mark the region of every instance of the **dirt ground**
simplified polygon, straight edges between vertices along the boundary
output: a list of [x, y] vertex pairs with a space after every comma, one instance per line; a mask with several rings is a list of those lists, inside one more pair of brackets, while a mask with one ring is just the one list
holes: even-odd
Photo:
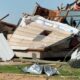
[[0, 80], [46, 80], [46, 78], [45, 77], [35, 76], [31, 76], [24, 74], [14, 74], [10, 73], [12, 74], [8, 73], [0, 73]]
[[[80, 77], [74, 76], [63, 76], [59, 75], [55, 76], [52, 76], [48, 78], [47, 76], [43, 75], [38, 75], [24, 74], [18, 74], [14, 73], [16, 74], [12, 73], [0, 73], [0, 80], [80, 80]], [[6, 62], [2, 63], [4, 62], [0, 62], [0, 65], [17, 65], [21, 64], [19, 65], [24, 64], [31, 64], [31, 62], [22, 63], [20, 62], [7, 62], [9, 63]]]
[[8, 73], [0, 73], [0, 80], [80, 80], [80, 78], [76, 77], [72, 77], [68, 76], [64, 77], [65, 76], [55, 76], [51, 77], [47, 78], [49, 77], [42, 75], [44, 76], [40, 75], [34, 75], [20, 74], [14, 74], [10, 73], [12, 74]]

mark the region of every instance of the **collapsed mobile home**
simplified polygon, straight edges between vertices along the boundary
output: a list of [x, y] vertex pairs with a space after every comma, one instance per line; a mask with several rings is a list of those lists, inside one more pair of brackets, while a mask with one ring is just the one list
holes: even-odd
[[[63, 54], [63, 56], [67, 54], [63, 53], [62, 54], [62, 55], [57, 52], [58, 51], [64, 48], [65, 46], [65, 48], [69, 46], [65, 45], [63, 45], [63, 43], [65, 44], [66, 40], [68, 40], [71, 36], [71, 34], [76, 34], [78, 33], [78, 29], [72, 27], [66, 24], [60, 23], [55, 21], [51, 21], [44, 18], [40, 16], [24, 16], [22, 19], [21, 23], [20, 24], [16, 30], [15, 31], [11, 38], [10, 37], [9, 43], [11, 47], [14, 51], [17, 57], [25, 57], [32, 58], [32, 54], [33, 55], [35, 54], [37, 58], [45, 58], [58, 57], [62, 57]], [[49, 49], [50, 48], [52, 49]]]
[[[8, 40], [9, 44], [13, 50], [16, 56], [19, 57], [24, 57], [31, 58], [35, 56], [37, 57], [35, 58], [48, 58], [61, 57], [65, 57], [67, 54], [71, 49], [68, 48], [70, 48], [70, 44], [69, 43], [71, 38], [75, 35], [79, 33], [78, 25], [80, 22], [76, 22], [78, 23], [75, 25], [73, 25], [74, 20], [75, 19], [76, 19], [75, 17], [79, 18], [76, 15], [74, 16], [75, 11], [76, 13], [80, 13], [79, 11], [76, 11], [68, 10], [69, 8], [62, 10], [51, 10], [44, 8], [39, 5], [38, 4], [34, 11], [32, 15], [29, 15], [25, 14], [22, 18], [21, 22], [20, 23], [13, 33], [12, 35]], [[78, 43], [79, 42], [75, 43], [74, 47], [78, 44]], [[72, 12], [73, 14], [73, 15], [71, 14]], [[73, 18], [71, 17], [74, 17], [74, 19]], [[67, 19], [68, 18], [70, 19]]]

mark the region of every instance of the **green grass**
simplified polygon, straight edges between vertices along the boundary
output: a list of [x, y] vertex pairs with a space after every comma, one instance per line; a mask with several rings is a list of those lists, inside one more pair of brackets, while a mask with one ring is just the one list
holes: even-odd
[[[80, 80], [80, 76], [79, 78], [80, 74], [80, 68], [72, 68], [67, 64], [63, 65], [61, 66], [63, 67], [57, 68], [59, 70], [60, 74], [61, 75], [57, 75], [49, 77], [49, 80]], [[20, 74], [25, 74], [17, 67], [19, 66], [21, 68], [25, 67], [27, 65], [0, 65], [0, 72], [3, 73], [12, 73], [17, 74], [15, 73]], [[33, 74], [27, 74], [26, 76], [30, 75], [28, 76], [40, 77]], [[46, 79], [45, 75], [42, 74], [41, 76], [44, 76]], [[28, 64], [27, 66], [29, 66]], [[59, 64], [58, 63], [58, 65], [59, 65]]]
[[80, 76], [80, 68], [73, 68], [68, 65], [63, 65], [62, 67], [58, 69], [60, 71], [60, 75], [65, 76]]
[[[0, 68], [0, 73], [24, 73], [20, 70], [22, 69], [17, 68], [19, 67], [15, 65], [4, 65], [6, 66], [1, 65]], [[26, 65], [20, 65], [21, 68], [25, 66]]]
[[[60, 76], [80, 76], [80, 68], [72, 68], [67, 64], [68, 65], [64, 65], [60, 68], [58, 68], [59, 72], [60, 72]], [[18, 67], [22, 68], [26, 65], [3, 65], [5, 66], [1, 65], [0, 66], [0, 72], [3, 73], [17, 73], [22, 74], [23, 72], [16, 66], [20, 66]], [[28, 64], [28, 66], [29, 66], [29, 65]]]

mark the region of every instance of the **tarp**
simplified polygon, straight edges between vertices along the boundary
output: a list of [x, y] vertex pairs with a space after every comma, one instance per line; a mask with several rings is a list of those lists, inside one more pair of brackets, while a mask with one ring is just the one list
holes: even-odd
[[9, 46], [7, 41], [2, 33], [0, 33], [0, 57], [2, 60], [3, 61], [11, 60], [13, 58], [14, 54], [10, 47]]

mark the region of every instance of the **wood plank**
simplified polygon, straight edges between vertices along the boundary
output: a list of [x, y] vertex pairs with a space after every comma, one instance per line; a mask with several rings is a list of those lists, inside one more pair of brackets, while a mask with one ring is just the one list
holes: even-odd
[[[36, 47], [36, 49], [40, 48], [44, 48], [51, 45], [56, 43], [64, 39], [65, 39], [65, 38], [70, 36], [70, 33], [66, 32], [62, 30], [59, 30], [59, 29], [47, 26], [46, 27], [40, 24], [33, 22], [28, 25], [26, 26], [28, 27], [18, 27], [12, 36], [9, 41], [9, 43], [12, 47], [13, 49], [17, 49], [15, 48], [20, 49], [18, 48], [23, 49], [28, 49], [32, 48], [35, 49]], [[39, 34], [43, 31], [46, 30], [48, 30], [49, 32], [49, 30], [53, 32], [47, 36], [46, 36], [40, 41], [32, 41], [36, 38], [35, 37], [39, 36], [37, 35]]]
[[[34, 25], [30, 25], [31, 24], [27, 25], [28, 27], [18, 27], [17, 30], [21, 30], [21, 31], [30, 31], [30, 30], [34, 32], [36, 31], [37, 32], [37, 31], [42, 31], [44, 29], [40, 27], [36, 27], [39, 26], [39, 24], [35, 26]], [[31, 23], [32, 24], [32, 23]]]
[[32, 58], [34, 53], [36, 54], [36, 58], [40, 58], [40, 52], [26, 52], [28, 53], [24, 52], [26, 53], [22, 52], [14, 52], [17, 58], [18, 57], [23, 57]]
[[35, 39], [33, 37], [29, 37], [20, 35], [15, 35], [17, 34], [13, 35], [12, 39], [13, 38], [15, 37], [16, 38], [17, 37], [19, 39], [31, 40]]

